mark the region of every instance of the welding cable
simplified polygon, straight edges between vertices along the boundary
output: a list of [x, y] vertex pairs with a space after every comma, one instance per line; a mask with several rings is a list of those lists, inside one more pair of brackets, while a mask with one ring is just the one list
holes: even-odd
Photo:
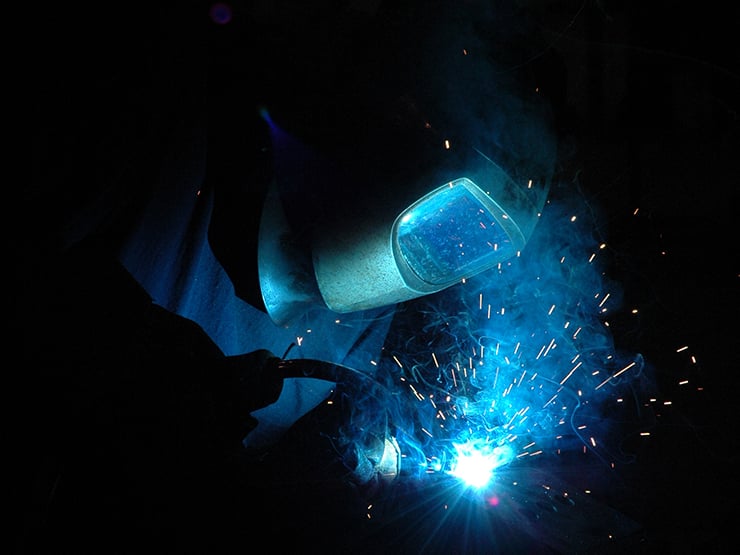
[[359, 378], [380, 385], [372, 376], [355, 369], [348, 366], [318, 359], [278, 359], [275, 363], [275, 370], [281, 378], [313, 378], [333, 382], [345, 383], [352, 380], [347, 378]]

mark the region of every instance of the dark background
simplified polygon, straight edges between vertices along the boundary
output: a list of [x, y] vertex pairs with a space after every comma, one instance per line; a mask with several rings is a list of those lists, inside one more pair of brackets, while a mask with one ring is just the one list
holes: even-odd
[[[8, 450], [18, 469], [7, 475], [19, 500], [14, 508], [18, 552], [143, 552], [148, 542], [167, 544], [168, 530], [179, 537], [173, 551], [185, 551], [191, 527], [199, 525], [207, 532], [193, 535], [193, 546], [207, 551], [209, 531], [221, 544], [250, 542], [285, 529], [243, 526], [260, 507], [234, 498], [240, 490], [208, 454], [232, 443], [237, 431], [215, 440], [209, 433], [231, 417], [219, 408], [221, 383], [196, 363], [205, 359], [220, 365], [220, 353], [197, 330], [169, 315], [149, 312], [147, 297], [109, 257], [122, 242], [154, 185], [163, 153], [182, 120], [199, 111], [238, 146], [256, 152], [264, 137], [236, 125], [253, 117], [255, 105], [267, 101], [292, 108], [294, 118], [348, 69], [333, 56], [359, 22], [385, 6], [376, 2], [231, 2], [231, 20], [220, 24], [210, 16], [208, 2], [183, 2], [171, 7], [142, 3], [40, 6], [22, 19], [18, 78], [31, 158], [24, 181], [6, 195], [6, 213], [16, 222], [6, 237], [12, 258], [11, 327], [21, 352], [9, 371], [20, 383], [5, 393], [19, 404], [8, 423], [19, 446]], [[738, 491], [737, 354], [738, 263], [735, 228], [740, 140], [740, 76], [735, 38], [738, 15], [733, 3], [540, 1], [499, 4], [515, 22], [519, 16], [538, 45], [529, 61], [554, 109], [560, 146], [560, 178], [574, 181], [604, 212], [602, 233], [611, 250], [613, 277], [624, 285], [624, 304], [639, 313], [615, 321], [615, 337], [624, 348], [641, 352], [652, 365], [664, 407], [649, 442], [636, 446], [639, 463], [624, 476], [627, 486], [609, 501], [644, 527], [628, 551], [679, 553], [730, 553]], [[146, 455], [159, 470], [142, 481], [96, 471], [91, 461], [121, 453], [105, 441], [112, 421], [122, 445], [133, 445], [146, 416], [172, 406], [193, 418], [157, 432], [168, 441]], [[262, 175], [258, 157], [241, 166], [228, 151], [225, 165], [211, 171], [211, 183]], [[171, 470], [167, 448], [196, 429], [191, 468]], [[143, 535], [114, 501], [138, 488], [146, 502], [133, 523], [162, 532]], [[252, 230], [259, 203], [247, 203], [242, 219], [223, 218], [218, 237]], [[99, 415], [106, 402], [86, 404], [90, 398], [104, 398], [115, 390], [146, 392]], [[77, 497], [56, 482], [60, 474], [83, 486]], [[144, 456], [113, 466], [133, 477]], [[85, 237], [83, 255], [65, 256], [69, 244]], [[89, 519], [88, 535], [70, 524], [73, 519]], [[248, 267], [232, 269], [249, 290]], [[237, 198], [221, 185], [222, 207]], [[189, 508], [158, 516], [156, 506]], [[110, 369], [92, 377], [86, 372], [97, 363]], [[111, 543], [95, 550], [92, 536]], [[230, 260], [229, 246], [221, 246], [224, 259]], [[244, 103], [226, 103], [244, 94]], [[218, 110], [231, 105], [229, 118]], [[208, 480], [198, 473], [209, 467]]]

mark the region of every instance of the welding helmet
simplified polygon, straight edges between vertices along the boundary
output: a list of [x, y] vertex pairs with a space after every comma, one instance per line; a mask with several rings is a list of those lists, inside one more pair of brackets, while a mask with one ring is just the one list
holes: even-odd
[[555, 149], [547, 103], [539, 94], [536, 82], [494, 61], [495, 46], [480, 32], [481, 21], [459, 10], [415, 19], [412, 25], [370, 30], [373, 47], [351, 51], [354, 70], [328, 89], [302, 99], [309, 104], [297, 118], [304, 124], [296, 127], [264, 106], [261, 113], [270, 129], [275, 179], [262, 214], [258, 254], [260, 285], [265, 307], [275, 323], [282, 324], [314, 305], [339, 313], [368, 310], [435, 293], [507, 261], [522, 252], [535, 227], [547, 197], [554, 169]]

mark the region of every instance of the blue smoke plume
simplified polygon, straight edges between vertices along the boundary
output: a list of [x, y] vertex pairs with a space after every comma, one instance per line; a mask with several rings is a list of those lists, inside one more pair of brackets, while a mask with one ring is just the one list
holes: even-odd
[[610, 251], [599, 235], [604, 227], [597, 212], [584, 195], [566, 187], [554, 189], [531, 239], [521, 254], [491, 270], [435, 295], [406, 303], [399, 311], [389, 332], [376, 376], [391, 393], [384, 402], [403, 454], [404, 473], [419, 477], [431, 473], [463, 474], [460, 465], [474, 456], [483, 456], [492, 471], [499, 467], [584, 452], [596, 455], [607, 467], [632, 461], [621, 449], [622, 440], [643, 425], [640, 406], [653, 385], [648, 366], [640, 353], [621, 349], [608, 324], [611, 317], [623, 311], [620, 285], [609, 278]]

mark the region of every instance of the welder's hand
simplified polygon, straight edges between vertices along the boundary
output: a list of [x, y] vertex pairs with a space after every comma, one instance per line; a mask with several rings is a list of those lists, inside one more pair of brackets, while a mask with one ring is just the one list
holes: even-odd
[[237, 385], [240, 411], [251, 412], [271, 404], [278, 400], [283, 386], [283, 379], [276, 370], [277, 366], [281, 359], [268, 350], [261, 349], [247, 353], [226, 357], [227, 368], [235, 378]]

